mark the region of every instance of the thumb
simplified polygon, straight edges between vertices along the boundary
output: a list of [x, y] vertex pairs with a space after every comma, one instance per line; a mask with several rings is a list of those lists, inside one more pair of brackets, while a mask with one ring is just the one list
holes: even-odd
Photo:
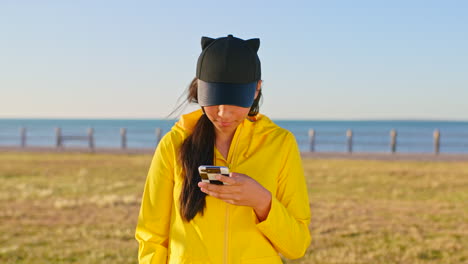
[[246, 175], [241, 173], [231, 172], [230, 175], [230, 177], [237, 178], [244, 178], [249, 176]]
[[235, 178], [239, 177], [240, 174], [233, 172], [231, 172], [230, 175], [230, 177]]

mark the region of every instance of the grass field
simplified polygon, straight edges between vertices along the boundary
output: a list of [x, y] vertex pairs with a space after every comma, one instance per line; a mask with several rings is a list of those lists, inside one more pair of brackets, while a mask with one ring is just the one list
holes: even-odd
[[[305, 257], [289, 263], [468, 263], [468, 162], [355, 161], [345, 160], [317, 160], [305, 159], [304, 164], [308, 184], [313, 218], [310, 227], [314, 239]], [[133, 237], [142, 190], [152, 155], [9, 153], [0, 153], [0, 263], [136, 263], [137, 243]]]

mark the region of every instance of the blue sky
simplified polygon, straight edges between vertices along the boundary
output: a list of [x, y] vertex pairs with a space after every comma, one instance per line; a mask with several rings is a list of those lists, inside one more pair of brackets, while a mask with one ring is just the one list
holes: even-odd
[[[16, 1], [2, 0], [0, 4], [0, 118], [163, 118], [174, 109], [177, 100], [194, 76], [202, 36], [219, 37], [229, 34], [245, 39], [258, 37], [261, 41], [259, 53], [262, 64], [264, 99], [261, 111], [274, 119], [322, 119], [343, 120], [366, 119], [435, 119], [468, 120], [468, 18], [468, 2], [464, 1], [241, 1], [57, 1]], [[186, 112], [196, 108], [192, 105]]]

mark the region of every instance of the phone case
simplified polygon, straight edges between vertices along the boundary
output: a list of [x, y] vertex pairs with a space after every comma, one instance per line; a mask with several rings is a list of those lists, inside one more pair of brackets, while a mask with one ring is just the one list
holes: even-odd
[[226, 167], [222, 166], [202, 165], [198, 168], [202, 182], [207, 182], [212, 184], [223, 185], [224, 183], [220, 181], [215, 179], [215, 176], [218, 174], [229, 177], [229, 169]]

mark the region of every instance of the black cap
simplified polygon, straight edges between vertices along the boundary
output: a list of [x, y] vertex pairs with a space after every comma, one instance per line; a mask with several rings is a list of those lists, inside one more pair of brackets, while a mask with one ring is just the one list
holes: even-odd
[[261, 70], [260, 61], [257, 54], [259, 48], [260, 42], [259, 38], [244, 40], [229, 35], [225, 37], [214, 39], [206, 37], [202, 37], [201, 41], [202, 51], [198, 59], [196, 76], [198, 79], [198, 103], [202, 106], [219, 105], [224, 104], [245, 107], [251, 107], [253, 102], [257, 83], [261, 78]]

